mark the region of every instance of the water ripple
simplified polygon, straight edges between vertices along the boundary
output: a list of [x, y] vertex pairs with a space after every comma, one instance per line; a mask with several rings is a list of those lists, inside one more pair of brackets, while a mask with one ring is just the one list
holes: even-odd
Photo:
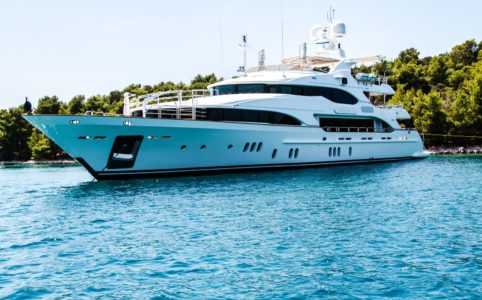
[[[391, 298], [480, 298], [482, 291], [482, 156], [462, 157], [451, 156], [407, 162], [300, 170], [141, 180], [94, 182], [81, 167], [0, 169], [0, 298], [13, 299], [54, 298], [122, 298], [163, 299], [208, 298], [307, 298], [354, 299]], [[30, 184], [23, 189], [18, 178]]]

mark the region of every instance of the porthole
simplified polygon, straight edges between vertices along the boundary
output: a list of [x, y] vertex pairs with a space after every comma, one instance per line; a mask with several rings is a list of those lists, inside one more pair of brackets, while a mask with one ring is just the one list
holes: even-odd
[[353, 155], [352, 154], [352, 147], [349, 147], [349, 156]]
[[230, 145], [229, 144], [227, 148], [229, 149], [232, 149], [233, 147], [233, 145], [231, 144]]
[[291, 159], [293, 156], [293, 148], [290, 148], [289, 153], [289, 158]]
[[243, 152], [246, 152], [248, 149], [250, 145], [250, 143], [246, 143], [244, 147]]
[[332, 147], [329, 147], [329, 157], [333, 156], [332, 155]]
[[323, 141], [326, 141], [327, 138], [325, 137], [323, 137]]
[[204, 150], [206, 147], [206, 145], [203, 145], [199, 148], [202, 150]]
[[338, 158], [341, 154], [341, 149], [339, 146], [337, 150], [338, 150], [337, 153]]
[[184, 150], [188, 147], [186, 145], [182, 145], [180, 148], [182, 150]]
[[158, 137], [154, 136], [147, 136], [148, 139], [155, 139]]
[[300, 149], [296, 148], [294, 153], [294, 157], [295, 159], [298, 158], [299, 150]]
[[272, 159], [276, 158], [277, 154], [277, 149], [274, 149], [272, 153]]
[[254, 151], [256, 147], [256, 143], [252, 143], [251, 145], [250, 152], [253, 152]]
[[78, 120], [71, 120], [70, 123], [73, 124], [78, 124], [81, 122]]
[[260, 152], [262, 148], [263, 143], [261, 141], [258, 145], [257, 150], [256, 148], [256, 152]]

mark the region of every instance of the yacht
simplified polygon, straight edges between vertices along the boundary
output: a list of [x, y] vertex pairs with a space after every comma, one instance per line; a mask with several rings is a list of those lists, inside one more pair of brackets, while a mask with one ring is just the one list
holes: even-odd
[[[63, 149], [98, 180], [132, 177], [163, 176], [247, 170], [272, 169], [380, 162], [428, 157], [420, 134], [414, 129], [402, 128], [400, 121], [410, 119], [408, 112], [400, 106], [374, 105], [370, 98], [384, 99], [388, 95], [394, 94], [385, 77], [363, 73], [352, 76], [352, 67], [378, 58], [347, 59], [339, 41], [345, 34], [345, 24], [329, 19], [327, 26], [315, 26], [311, 31], [311, 36], [318, 48], [314, 54], [307, 55], [307, 43], [300, 44], [299, 55], [283, 59], [280, 65], [264, 65], [264, 50], [260, 52], [258, 65], [247, 71], [245, 58], [240, 76], [210, 85], [207, 90], [187, 90], [161, 92], [138, 96], [125, 93], [123, 115], [89, 112], [84, 115], [25, 115], [25, 119]], [[242, 46], [246, 52], [247, 42], [244, 36]]]

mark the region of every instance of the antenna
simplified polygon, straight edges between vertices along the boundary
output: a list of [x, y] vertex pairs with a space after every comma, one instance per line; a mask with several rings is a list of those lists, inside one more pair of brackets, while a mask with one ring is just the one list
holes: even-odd
[[303, 43], [299, 45], [299, 54], [300, 60], [299, 65], [300, 63], [300, 69], [307, 65], [307, 43]]
[[220, 1], [218, 1], [218, 16], [219, 30], [220, 48], [221, 56], [220, 54], [221, 62], [221, 69], [222, 67], [221, 74], [224, 70], [224, 58], [223, 43], [223, 39], [222, 30], [223, 32], [221, 10], [220, 5], [221, 7]]
[[284, 0], [281, 0], [281, 57], [282, 61], [284, 58]]
[[246, 34], [242, 36], [242, 43], [238, 45], [242, 48], [243, 52], [243, 65], [238, 68], [238, 72], [242, 73], [246, 73], [247, 61], [247, 49], [248, 45], [247, 40], [247, 34]]
[[263, 48], [262, 50], [258, 52], [258, 65], [261, 67], [265, 65], [265, 51]]

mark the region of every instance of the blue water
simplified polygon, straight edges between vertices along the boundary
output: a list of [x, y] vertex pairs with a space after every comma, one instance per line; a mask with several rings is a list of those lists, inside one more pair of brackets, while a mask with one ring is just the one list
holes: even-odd
[[271, 172], [249, 173], [163, 179], [92, 182], [89, 174], [79, 167], [0, 168], [0, 298], [13, 299], [52, 298], [123, 298], [127, 299], [230, 298], [296, 298], [371, 299], [391, 297], [400, 298], [482, 298], [482, 156], [446, 156], [417, 161]]

